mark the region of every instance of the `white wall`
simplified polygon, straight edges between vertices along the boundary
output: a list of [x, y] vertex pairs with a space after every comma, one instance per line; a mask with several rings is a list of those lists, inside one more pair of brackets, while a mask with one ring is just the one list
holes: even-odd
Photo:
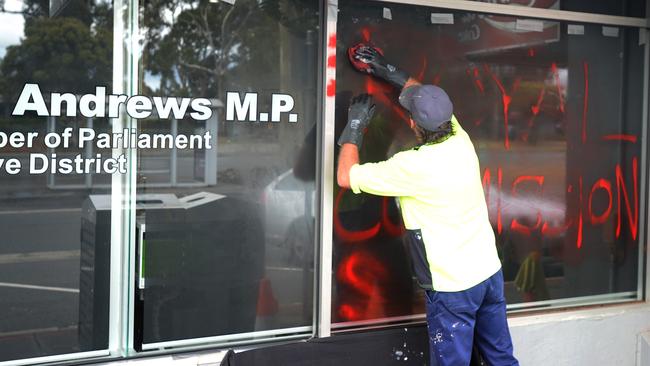
[[644, 303], [639, 304], [597, 307], [586, 310], [580, 310], [533, 316], [525, 315], [508, 318], [516, 354], [522, 366], [550, 365], [555, 366], [579, 366], [583, 365], [596, 366], [650, 366], [650, 345], [646, 342], [650, 341], [650, 306]]

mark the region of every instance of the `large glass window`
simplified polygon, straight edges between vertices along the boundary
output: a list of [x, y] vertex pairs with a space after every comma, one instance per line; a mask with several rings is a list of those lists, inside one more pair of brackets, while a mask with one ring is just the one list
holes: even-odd
[[276, 333], [308, 333], [312, 324], [314, 268], [315, 159], [319, 31], [319, 5], [317, 1], [202, 1], [147, 1], [140, 9], [143, 44], [140, 90], [143, 95], [209, 99], [211, 107], [209, 118], [196, 118], [188, 113], [180, 117], [158, 115], [138, 121], [139, 133], [185, 135], [210, 133], [212, 146], [193, 149], [149, 149], [139, 151], [137, 196], [141, 208], [137, 220], [144, 233], [144, 243], [140, 253], [144, 263], [137, 297], [142, 310], [141, 324], [143, 349], [157, 348], [162, 343], [189, 339], [285, 329]]
[[[384, 160], [414, 143], [404, 111], [397, 105], [397, 90], [354, 70], [347, 59], [347, 48], [363, 41], [381, 49], [387, 58], [422, 82], [439, 85], [449, 92], [455, 107], [455, 114], [473, 139], [481, 164], [484, 188], [506, 280], [507, 301], [512, 308], [536, 307], [570, 303], [579, 304], [616, 299], [638, 299], [640, 282], [639, 253], [640, 182], [644, 163], [640, 161], [642, 144], [643, 46], [637, 29], [527, 19], [367, 1], [340, 2], [337, 27], [336, 124], [339, 131], [345, 126], [347, 106], [352, 95], [370, 91], [379, 106], [361, 150], [362, 162]], [[355, 194], [336, 188], [334, 206], [334, 271], [333, 322], [386, 318], [423, 313], [421, 294], [410, 275], [408, 257], [402, 243], [399, 216], [393, 199]]]
[[[105, 87], [111, 92], [113, 13], [112, 1], [68, 1], [56, 2], [9, 0], [0, 2], [0, 301], [0, 361], [64, 354], [83, 351], [108, 349], [108, 299], [110, 236], [110, 174], [52, 172], [54, 153], [59, 161], [76, 158], [110, 158], [110, 151], [97, 149], [89, 144], [82, 148], [45, 146], [45, 135], [49, 133], [61, 134], [72, 127], [72, 145], [76, 145], [78, 128], [91, 127], [103, 132], [110, 129], [108, 119], [66, 116], [66, 104], [62, 103], [63, 117], [48, 117], [29, 110], [22, 114], [14, 110], [26, 84], [37, 84], [43, 97], [42, 104], [50, 115], [57, 115], [52, 110], [56, 104], [50, 93], [69, 93], [69, 106], [76, 110], [77, 99], [84, 94], [95, 93], [97, 87]], [[14, 174], [9, 167], [21, 165], [20, 171]], [[29, 143], [29, 134], [35, 134], [33, 140]], [[19, 136], [27, 137], [21, 145]]]

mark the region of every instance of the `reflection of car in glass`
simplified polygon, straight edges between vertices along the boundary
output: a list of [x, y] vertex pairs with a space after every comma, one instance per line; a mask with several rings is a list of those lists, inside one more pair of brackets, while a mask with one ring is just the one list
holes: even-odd
[[267, 256], [269, 261], [285, 264], [289, 263], [298, 265], [312, 253], [313, 232], [315, 211], [315, 197], [314, 182], [307, 182], [297, 179], [291, 169], [280, 175], [264, 188], [263, 194], [265, 235], [267, 246]]

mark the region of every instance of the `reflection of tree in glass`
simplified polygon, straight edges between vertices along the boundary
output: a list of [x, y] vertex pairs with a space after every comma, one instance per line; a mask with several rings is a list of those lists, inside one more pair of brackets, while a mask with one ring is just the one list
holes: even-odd
[[41, 0], [26, 0], [23, 13], [25, 20], [24, 36], [20, 44], [8, 47], [6, 54], [0, 65], [0, 83], [4, 96], [9, 100], [15, 100], [25, 83], [38, 83], [43, 91], [72, 92], [78, 94], [93, 92], [95, 87], [109, 85], [112, 77], [112, 4], [103, 2], [86, 2], [79, 0], [74, 0], [55, 17], [49, 17], [49, 2]]
[[153, 0], [146, 3], [142, 20], [146, 32], [145, 59], [146, 71], [158, 77], [160, 85], [147, 85], [149, 93], [186, 96], [215, 96], [222, 100], [227, 89], [246, 90], [253, 84], [256, 88], [278, 88], [280, 81], [280, 41], [279, 23], [290, 31], [304, 35], [308, 29], [316, 29], [316, 2], [289, 0], [238, 0], [234, 6], [223, 2], [212, 3], [207, 0], [190, 1], [176, 0]]

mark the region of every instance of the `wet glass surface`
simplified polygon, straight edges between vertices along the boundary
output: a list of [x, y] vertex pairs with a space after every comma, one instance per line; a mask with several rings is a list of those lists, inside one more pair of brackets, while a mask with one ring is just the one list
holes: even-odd
[[[340, 5], [337, 28], [336, 130], [342, 130], [346, 122], [347, 106], [352, 95], [369, 91], [379, 105], [360, 151], [362, 162], [381, 161], [415, 144], [405, 111], [397, 104], [398, 90], [353, 69], [347, 58], [347, 48], [363, 41], [381, 49], [389, 60], [423, 83], [435, 84], [445, 89], [453, 100], [455, 115], [473, 140], [480, 160], [484, 189], [504, 271], [508, 304], [512, 304], [613, 293], [626, 293], [634, 299], [638, 283], [638, 248], [643, 59], [638, 30], [477, 14], [422, 7], [390, 5], [392, 19], [383, 18], [383, 6], [370, 2], [348, 2]], [[334, 322], [383, 318], [424, 312], [421, 293], [411, 278], [407, 254], [402, 244], [399, 217], [393, 199], [353, 194], [335, 187], [334, 248], [335, 293], [333, 306]]]
[[[4, 138], [0, 152], [3, 163], [14, 159], [20, 162], [22, 169], [17, 175], [8, 174], [3, 164], [0, 177], [0, 361], [46, 356], [104, 349], [108, 348], [108, 287], [109, 279], [108, 256], [110, 249], [110, 175], [93, 173], [71, 174], [51, 173], [52, 162], [42, 171], [44, 159], [35, 158], [34, 164], [30, 164], [30, 156], [50, 157], [56, 153], [58, 161], [79, 155], [84, 158], [100, 156], [105, 160], [111, 153], [93, 146], [48, 148], [44, 143], [44, 135], [51, 132], [61, 133], [67, 128], [93, 127], [102, 132], [110, 130], [108, 118], [62, 117], [40, 117], [28, 110], [23, 117], [12, 114], [25, 83], [38, 84], [48, 111], [52, 108], [50, 93], [70, 93], [77, 96], [95, 92], [95, 86], [112, 87], [112, 70], [113, 5], [110, 1], [79, 2], [73, 1], [51, 5], [46, 1], [6, 1], [0, 2], [0, 133], [4, 135], [38, 133], [32, 146], [10, 146]], [[71, 146], [78, 141], [73, 136]]]
[[[153, 117], [139, 121], [139, 133], [203, 134], [207, 131], [214, 135], [212, 149], [176, 150], [150, 149], [139, 153], [138, 200], [154, 200], [138, 212], [138, 222], [146, 225], [144, 257], [146, 287], [139, 293], [143, 308], [142, 318], [143, 342], [148, 343], [305, 326], [311, 326], [313, 310], [316, 109], [317, 104], [318, 2], [238, 1], [231, 5], [226, 2], [148, 1], [140, 8], [144, 43], [141, 91], [148, 96], [169, 96], [212, 99], [214, 107], [210, 118], [204, 121]], [[254, 121], [225, 121], [229, 92], [257, 93], [257, 114]], [[274, 93], [288, 94], [293, 98], [296, 123], [284, 112], [279, 122], [263, 121], [262, 113], [270, 113]]]

